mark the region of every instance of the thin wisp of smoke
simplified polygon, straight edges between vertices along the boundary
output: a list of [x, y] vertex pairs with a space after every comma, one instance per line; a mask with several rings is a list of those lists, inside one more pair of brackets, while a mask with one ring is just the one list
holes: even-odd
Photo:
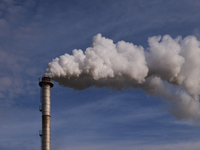
[[104, 87], [119, 91], [131, 88], [136, 89], [140, 89], [151, 95], [160, 97], [169, 101], [172, 106], [170, 111], [177, 118], [187, 120], [191, 120], [197, 123], [200, 123], [200, 111], [199, 107], [200, 83], [200, 42], [193, 36], [189, 36], [183, 39], [180, 36], [174, 39], [168, 35], [162, 36], [156, 36], [148, 38], [149, 47], [145, 50], [142, 46], [138, 46], [124, 41], [120, 41], [115, 44], [112, 40], [104, 37], [100, 34], [98, 34], [92, 38], [92, 45], [84, 51], [75, 49], [72, 55], [66, 54], [54, 59], [49, 63], [44, 75], [50, 77], [62, 86], [69, 87], [78, 90], [83, 90], [91, 87], [95, 87], [99, 88]]

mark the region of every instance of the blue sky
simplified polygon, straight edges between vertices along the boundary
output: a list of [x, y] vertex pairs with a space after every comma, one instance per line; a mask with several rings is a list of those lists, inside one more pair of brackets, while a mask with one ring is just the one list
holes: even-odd
[[[178, 36], [185, 37], [189, 35], [194, 35], [200, 41], [200, 23], [199, 19], [200, 9], [200, 1], [196, 0], [166, 0], [81, 0], [51, 0], [47, 1], [37, 0], [0, 0], [0, 7], [0, 104], [0, 149], [5, 150], [35, 150], [41, 147], [39, 132], [41, 129], [41, 113], [39, 112], [40, 96], [40, 88], [38, 85], [38, 77], [42, 76], [49, 62], [56, 57], [66, 53], [71, 54], [73, 49], [80, 49], [84, 50], [91, 45], [92, 37], [99, 33], [103, 36], [111, 39], [116, 43], [122, 40], [143, 46], [144, 48], [148, 47], [147, 38], [157, 35], [163, 36], [167, 34], [174, 38]], [[186, 150], [191, 149], [195, 150], [199, 149], [200, 143], [200, 135], [199, 126], [190, 122], [182, 120], [178, 120], [172, 115], [168, 111], [169, 106], [168, 102], [158, 97], [149, 96], [140, 90], [135, 90], [131, 89], [121, 92], [103, 88], [91, 88], [81, 91], [75, 91], [72, 89], [61, 87], [56, 83], [52, 89], [51, 142], [51, 148], [57, 150], [134, 150], [168, 150], [177, 149]]]

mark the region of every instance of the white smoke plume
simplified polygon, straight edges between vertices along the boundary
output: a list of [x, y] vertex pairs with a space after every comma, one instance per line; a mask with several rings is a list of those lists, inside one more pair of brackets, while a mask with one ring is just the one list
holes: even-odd
[[112, 40], [104, 37], [100, 34], [98, 34], [92, 38], [92, 45], [84, 51], [75, 49], [72, 55], [66, 54], [54, 59], [49, 63], [44, 75], [50, 77], [62, 86], [69, 87], [79, 91], [91, 87], [95, 87], [99, 88], [104, 87], [114, 90], [125, 90], [131, 88], [136, 89], [140, 89], [149, 94], [160, 97], [169, 101], [172, 106], [170, 112], [174, 114], [175, 117], [186, 120], [191, 120], [196, 123], [200, 123], [200, 107], [199, 103], [200, 87], [200, 42], [193, 36], [189, 36], [183, 39], [180, 37], [173, 39], [168, 35], [162, 36], [155, 36], [148, 39], [149, 46], [145, 51], [142, 46], [138, 46], [124, 41], [119, 41], [118, 43], [114, 44]]

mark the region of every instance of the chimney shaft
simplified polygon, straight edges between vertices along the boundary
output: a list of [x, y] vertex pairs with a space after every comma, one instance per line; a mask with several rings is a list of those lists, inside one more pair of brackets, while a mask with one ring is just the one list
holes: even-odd
[[50, 147], [50, 122], [51, 112], [50, 108], [51, 109], [50, 92], [50, 88], [53, 87], [53, 83], [51, 82], [50, 78], [46, 77], [43, 77], [41, 81], [39, 81], [39, 85], [41, 88], [41, 94], [42, 110], [41, 108], [42, 114], [42, 134], [40, 135], [42, 139], [42, 150], [48, 150], [52, 149]]

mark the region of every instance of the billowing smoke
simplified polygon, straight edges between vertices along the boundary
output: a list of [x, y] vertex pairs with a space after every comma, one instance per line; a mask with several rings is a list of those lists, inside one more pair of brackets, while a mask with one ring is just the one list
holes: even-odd
[[148, 38], [149, 47], [144, 50], [143, 46], [138, 46], [128, 42], [120, 41], [118, 43], [114, 44], [112, 40], [104, 37], [100, 34], [98, 34], [92, 38], [92, 45], [84, 51], [75, 49], [72, 55], [66, 54], [54, 59], [49, 63], [44, 76], [48, 76], [57, 82], [62, 86], [68, 87], [77, 90], [83, 90], [90, 87], [95, 87], [99, 88], [104, 87], [121, 91], [131, 88], [136, 89], [140, 89], [149, 94], [168, 100], [172, 106], [170, 111], [176, 118], [187, 120], [191, 120], [197, 123], [200, 123], [200, 109], [199, 105], [200, 87], [200, 42], [193, 36], [189, 36], [183, 39], [180, 37], [173, 39], [168, 35], [162, 36], [156, 36]]

